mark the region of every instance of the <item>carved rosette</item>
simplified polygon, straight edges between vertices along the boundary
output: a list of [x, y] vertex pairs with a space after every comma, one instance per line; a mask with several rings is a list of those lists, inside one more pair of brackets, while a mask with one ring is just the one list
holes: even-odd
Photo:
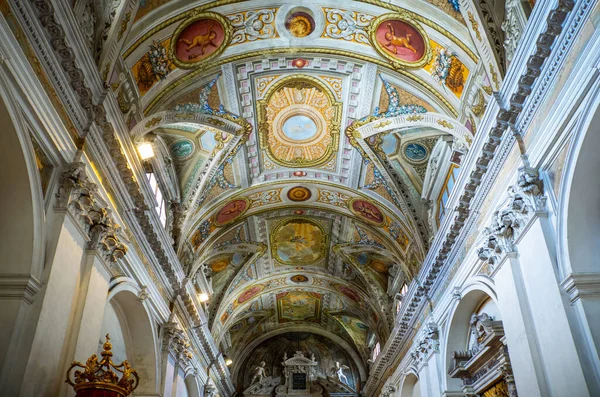
[[110, 209], [102, 205], [98, 199], [98, 186], [89, 180], [85, 172], [85, 164], [81, 162], [74, 162], [66, 167], [62, 174], [56, 198], [56, 207], [69, 211], [76, 219], [89, 238], [88, 249], [99, 251], [107, 262], [115, 262], [126, 254], [127, 248], [121, 241], [121, 233], [120, 226], [113, 221], [110, 215]]

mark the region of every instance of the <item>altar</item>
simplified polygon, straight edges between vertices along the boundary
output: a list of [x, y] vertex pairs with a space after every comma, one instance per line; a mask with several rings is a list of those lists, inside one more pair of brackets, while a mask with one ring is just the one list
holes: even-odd
[[303, 351], [296, 351], [290, 359], [285, 353], [281, 365], [281, 376], [267, 376], [267, 372], [272, 373], [272, 368], [267, 368], [263, 360], [253, 371], [252, 384], [244, 392], [243, 397], [319, 397], [326, 396], [355, 397], [359, 394], [347, 384], [347, 379], [343, 372], [348, 367], [337, 362], [335, 367], [331, 369], [331, 375], [319, 375], [319, 365], [313, 354], [309, 358]]

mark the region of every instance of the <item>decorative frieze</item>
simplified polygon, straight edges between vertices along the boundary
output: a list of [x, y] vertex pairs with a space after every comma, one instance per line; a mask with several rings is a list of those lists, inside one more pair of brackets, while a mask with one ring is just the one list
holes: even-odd
[[501, 28], [504, 32], [505, 39], [503, 45], [504, 46], [506, 59], [510, 62], [514, 56], [522, 35], [527, 20], [519, 0], [510, 0], [506, 2], [505, 11], [505, 18], [501, 25]]

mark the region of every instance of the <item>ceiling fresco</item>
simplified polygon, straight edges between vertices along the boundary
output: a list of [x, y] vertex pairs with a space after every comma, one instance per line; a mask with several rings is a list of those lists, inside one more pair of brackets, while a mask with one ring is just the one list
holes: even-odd
[[[134, 143], [153, 142], [155, 157], [146, 164], [156, 174], [170, 208], [166, 228], [185, 271], [199, 293], [210, 295], [206, 305], [210, 330], [223, 351], [235, 358], [233, 371], [247, 384], [249, 369], [263, 358], [276, 369], [281, 357], [273, 355], [272, 348], [291, 349], [295, 342], [284, 336], [301, 330], [305, 337], [299, 344], [323, 359], [322, 378], [327, 379], [327, 367], [339, 359], [352, 369], [352, 386], [363, 380], [374, 343], [384, 344], [393, 327], [398, 292], [418, 273], [440, 219], [437, 209], [451, 172], [467, 153], [486, 107], [501, 78], [497, 64], [479, 55], [487, 44], [472, 39], [476, 26], [464, 18], [458, 2], [451, 0], [419, 0], [408, 2], [359, 1], [283, 2], [222, 0], [217, 2], [192, 2], [181, 0], [141, 0], [134, 9], [117, 61], [105, 76], [129, 126]], [[332, 357], [323, 356], [329, 345], [337, 346]]]

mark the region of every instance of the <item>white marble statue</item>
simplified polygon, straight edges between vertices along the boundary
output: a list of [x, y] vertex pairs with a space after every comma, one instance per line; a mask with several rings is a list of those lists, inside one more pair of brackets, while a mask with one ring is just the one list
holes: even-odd
[[344, 383], [347, 384], [348, 384], [348, 380], [343, 371], [345, 370], [343, 369], [349, 369], [349, 367], [345, 365], [340, 365], [340, 364], [337, 360], [336, 363], [336, 368], [335, 366], [336, 374], [337, 376], [339, 381]]
[[264, 377], [266, 377], [266, 370], [265, 368], [266, 364], [263, 360], [263, 362], [253, 370], [253, 377], [251, 383], [253, 385], [258, 378], [258, 383], [261, 383]]

